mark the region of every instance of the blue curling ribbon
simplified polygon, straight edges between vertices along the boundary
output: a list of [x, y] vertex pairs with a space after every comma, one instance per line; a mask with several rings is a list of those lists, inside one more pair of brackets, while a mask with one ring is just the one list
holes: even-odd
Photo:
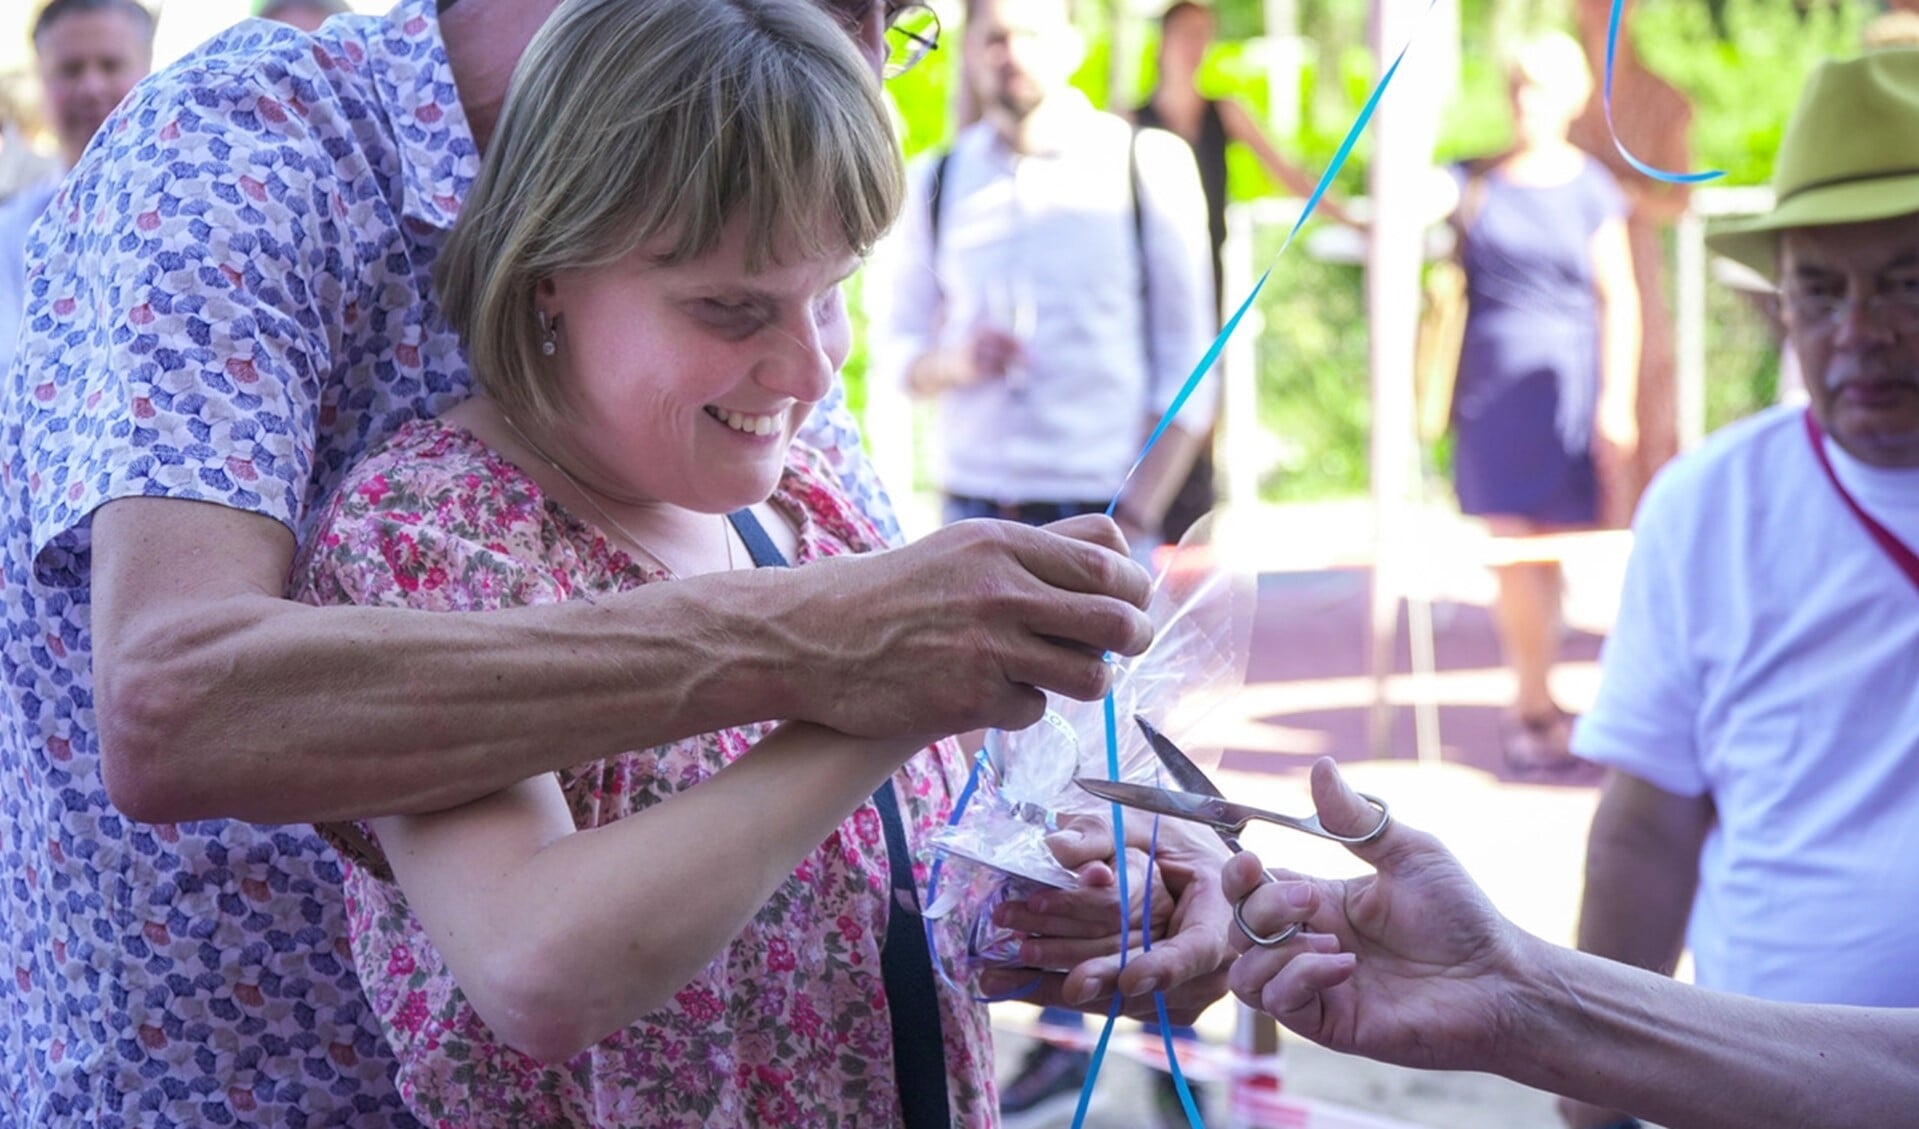
[[[1128, 485], [1211, 368], [1270, 277], [1274, 265], [1291, 246], [1345, 164], [1420, 32], [1416, 26], [1370, 93], [1277, 252], [1185, 381], [1146, 441], [1105, 511], [1112, 518]], [[1179, 1067], [1169, 1028], [1163, 992], [1155, 990], [1154, 999], [1171, 1071], [1191, 1127], [1204, 1129], [1204, 1123]], [[1084, 1118], [1113, 1027], [1124, 1001], [1116, 986], [1103, 1030], [1093, 1054], [1072, 1129], [1083, 1129]], [[1112, 804], [1122, 912], [1121, 933], [1121, 970], [1125, 967], [1129, 938], [1129, 901], [1124, 860], [1125, 840], [1121, 805]], [[1105, 720], [1109, 778], [1118, 779], [1116, 707], [1110, 692], [1105, 699]], [[1438, 2], [1430, 0], [1419, 18], [1421, 26]], [[1156, 860], [1156, 836], [1148, 858], [1148, 874]], [[1145, 931], [1150, 937], [1150, 918]]]
[[[1270, 277], [1273, 266], [1285, 254], [1330, 187], [1369, 122], [1417, 36], [1416, 27], [1372, 91], [1310, 195], [1278, 251], [1190, 374], [1148, 438], [1105, 511], [1107, 516], [1113, 516], [1126, 487], [1209, 371]], [[1437, 4], [1437, 0], [1430, 0], [1421, 17], [1421, 24]]]
[[1602, 100], [1609, 135], [1618, 153], [1637, 171], [1651, 178], [1669, 183], [1687, 185], [1710, 181], [1725, 176], [1723, 169], [1689, 173], [1678, 173], [1661, 170], [1642, 161], [1629, 151], [1620, 140], [1614, 122], [1612, 93], [1617, 45], [1624, 11], [1625, 0], [1612, 0], [1609, 21]]
[[[1190, 1126], [1203, 1127], [1203, 1120], [1189, 1085], [1179, 1064], [1163, 993], [1155, 992], [1155, 1006], [1162, 1042], [1167, 1056], [1169, 1072]], [[1143, 895], [1143, 919], [1146, 924], [1143, 934], [1143, 950], [1150, 952], [1152, 944], [1150, 932], [1152, 917], [1152, 873], [1156, 863], [1157, 841], [1162, 818], [1156, 813], [1153, 817], [1148, 856], [1147, 885]]]

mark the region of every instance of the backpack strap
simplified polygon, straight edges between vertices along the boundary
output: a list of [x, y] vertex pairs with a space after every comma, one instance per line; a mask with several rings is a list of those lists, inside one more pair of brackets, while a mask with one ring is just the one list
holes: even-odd
[[1136, 127], [1129, 132], [1128, 157], [1128, 181], [1131, 200], [1132, 220], [1139, 271], [1139, 303], [1141, 315], [1142, 353], [1148, 369], [1148, 383], [1150, 388], [1152, 367], [1154, 359], [1153, 338], [1151, 330], [1151, 301], [1149, 259], [1147, 254], [1145, 220], [1142, 200], [1138, 148], [1140, 129]]
[[952, 157], [952, 151], [949, 147], [939, 153], [932, 166], [928, 188], [928, 214], [930, 237], [930, 249], [937, 253], [943, 216], [943, 201], [944, 183], [948, 165]]

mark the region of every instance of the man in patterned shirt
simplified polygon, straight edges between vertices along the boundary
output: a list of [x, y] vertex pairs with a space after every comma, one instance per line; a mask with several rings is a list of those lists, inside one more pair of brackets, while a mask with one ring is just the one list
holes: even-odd
[[[468, 395], [468, 368], [428, 286], [435, 255], [474, 176], [514, 62], [558, 0], [402, 0], [385, 17], [340, 16], [312, 35], [254, 21], [227, 32], [135, 90], [57, 196], [36, 233], [23, 347], [4, 388], [4, 716], [0, 716], [0, 959], [11, 959], [14, 994], [0, 1018], [0, 1122], [10, 1126], [409, 1125], [391, 1085], [391, 1060], [345, 955], [338, 864], [307, 823], [448, 807], [575, 762], [757, 719], [800, 717], [859, 734], [937, 733], [1031, 723], [1043, 708], [1036, 685], [1088, 698], [1109, 679], [1098, 652], [1136, 653], [1146, 644], [1145, 581], [1103, 518], [1040, 531], [980, 522], [884, 553], [789, 571], [749, 570], [623, 593], [621, 599], [476, 614], [300, 607], [282, 597], [295, 546], [345, 467], [405, 420], [435, 414]], [[1199, 865], [1188, 929], [1130, 965], [1123, 983], [1186, 981], [1225, 960], [1223, 901]], [[846, 487], [883, 524], [891, 518], [839, 394], [817, 408], [808, 441], [834, 454]], [[895, 2], [837, 0], [833, 6], [879, 68]]]

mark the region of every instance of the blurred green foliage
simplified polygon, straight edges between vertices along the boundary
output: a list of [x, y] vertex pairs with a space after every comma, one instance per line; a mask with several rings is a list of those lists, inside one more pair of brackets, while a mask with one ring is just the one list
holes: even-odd
[[[1724, 185], [1765, 184], [1781, 132], [1805, 75], [1822, 59], [1855, 53], [1863, 25], [1881, 6], [1871, 0], [1635, 0], [1628, 9], [1632, 38], [1646, 64], [1687, 93], [1694, 105], [1694, 167], [1724, 169]], [[1301, 500], [1361, 493], [1366, 487], [1368, 421], [1365, 324], [1361, 271], [1354, 265], [1316, 261], [1296, 245], [1279, 265], [1261, 298], [1259, 422], [1275, 439], [1276, 461], [1261, 490], [1271, 500]], [[1282, 91], [1296, 127], [1274, 139], [1280, 151], [1312, 173], [1324, 170], [1373, 85], [1375, 65], [1366, 41], [1366, 4], [1359, 0], [1296, 0], [1301, 35], [1296, 88]], [[1502, 46], [1565, 15], [1567, 0], [1461, 0], [1458, 96], [1442, 116], [1435, 158], [1447, 161], [1498, 150], [1509, 136]], [[1770, 403], [1778, 374], [1771, 327], [1752, 301], [1721, 285], [1708, 292], [1708, 423], [1714, 427]], [[1274, 120], [1258, 0], [1215, 0], [1221, 37], [1199, 79], [1205, 94], [1240, 100], [1261, 120]], [[956, 26], [931, 60], [890, 84], [909, 160], [948, 144], [959, 49]], [[1110, 6], [1096, 3], [1087, 19], [1089, 51], [1075, 82], [1097, 104], [1105, 105], [1110, 53], [1101, 22]], [[1230, 157], [1229, 193], [1238, 202], [1278, 192], [1250, 154], [1236, 146]], [[1363, 194], [1368, 146], [1363, 137], [1332, 188], [1340, 197]], [[864, 353], [857, 346], [846, 376], [856, 411], [864, 402]], [[1151, 89], [1154, 27], [1140, 43], [1138, 96]], [[1276, 251], [1282, 231], [1260, 233], [1259, 262]]]

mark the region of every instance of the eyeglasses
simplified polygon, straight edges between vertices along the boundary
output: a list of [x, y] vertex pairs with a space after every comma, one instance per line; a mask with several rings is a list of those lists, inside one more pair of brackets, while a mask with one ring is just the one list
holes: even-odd
[[[883, 77], [890, 79], [908, 72], [931, 52], [937, 50], [941, 27], [937, 13], [927, 4], [885, 0], [884, 19], [887, 32], [888, 55], [883, 67]], [[851, 34], [858, 35], [863, 31], [878, 0], [829, 0], [827, 6]]]
[[886, 17], [888, 32], [889, 55], [883, 73], [886, 78], [894, 78], [908, 72], [938, 47], [941, 25], [937, 14], [929, 5], [917, 3], [900, 3], [888, 0]]
[[1782, 292], [1783, 301], [1795, 328], [1804, 333], [1820, 336], [1831, 335], [1851, 317], [1856, 309], [1863, 310], [1889, 332], [1902, 335], [1919, 333], [1919, 275], [1881, 279], [1875, 293], [1855, 299], [1822, 283], [1800, 286], [1788, 285]]

